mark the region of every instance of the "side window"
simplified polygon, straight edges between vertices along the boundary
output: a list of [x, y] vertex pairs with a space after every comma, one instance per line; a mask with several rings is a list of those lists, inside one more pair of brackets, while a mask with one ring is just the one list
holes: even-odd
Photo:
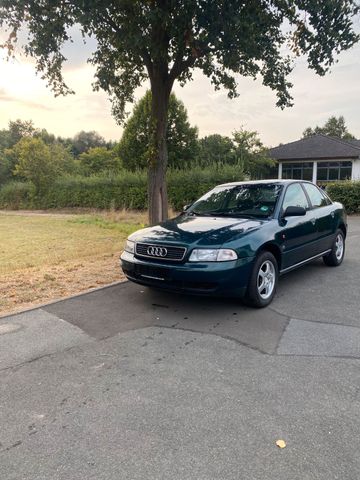
[[326, 198], [319, 189], [315, 185], [304, 183], [303, 185], [310, 199], [311, 203], [314, 208], [320, 207], [328, 205], [328, 202]]
[[300, 184], [298, 182], [293, 184], [289, 185], [286, 191], [283, 203], [283, 210], [290, 206], [294, 206], [301, 207], [308, 209], [309, 205], [305, 194]]

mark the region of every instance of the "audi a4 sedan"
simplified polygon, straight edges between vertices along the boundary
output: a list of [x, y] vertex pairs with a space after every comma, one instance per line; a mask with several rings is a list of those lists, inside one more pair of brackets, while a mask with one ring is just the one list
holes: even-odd
[[188, 207], [177, 217], [154, 226], [142, 229], [129, 236], [121, 260], [122, 269], [128, 279], [139, 284], [173, 291], [204, 295], [240, 297], [248, 304], [255, 307], [264, 307], [272, 301], [277, 287], [279, 276], [320, 257], [327, 266], [339, 266], [344, 258], [347, 227], [346, 214], [342, 205], [331, 200], [326, 193], [311, 182], [292, 180], [269, 180], [263, 181], [242, 182], [219, 185]]

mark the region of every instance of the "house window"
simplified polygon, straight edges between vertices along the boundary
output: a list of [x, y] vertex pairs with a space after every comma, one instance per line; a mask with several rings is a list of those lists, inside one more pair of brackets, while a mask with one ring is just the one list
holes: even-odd
[[313, 177], [313, 162], [305, 162], [300, 163], [294, 162], [292, 163], [282, 163], [282, 179], [292, 179], [307, 180], [311, 181]]
[[328, 181], [335, 181], [340, 180], [351, 179], [352, 175], [352, 161], [344, 161], [342, 162], [319, 162], [317, 168], [317, 181], [321, 182]]

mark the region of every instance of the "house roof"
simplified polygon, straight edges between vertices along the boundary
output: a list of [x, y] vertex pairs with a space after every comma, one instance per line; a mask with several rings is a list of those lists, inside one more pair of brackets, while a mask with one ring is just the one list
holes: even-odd
[[328, 159], [353, 158], [358, 158], [360, 155], [360, 140], [344, 140], [320, 134], [309, 137], [300, 140], [275, 147], [269, 150], [269, 155], [273, 158], [279, 160], [289, 160]]

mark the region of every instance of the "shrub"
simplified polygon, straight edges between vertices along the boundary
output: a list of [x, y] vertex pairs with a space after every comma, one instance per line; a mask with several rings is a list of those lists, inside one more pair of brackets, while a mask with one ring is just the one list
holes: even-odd
[[1, 208], [18, 210], [16, 209], [34, 208], [34, 204], [33, 201], [35, 192], [34, 187], [30, 182], [17, 182], [13, 181], [3, 186], [0, 190], [0, 206]]
[[326, 190], [329, 195], [333, 201], [337, 201], [342, 203], [346, 209], [347, 213], [360, 213], [360, 181], [346, 181], [342, 182], [335, 182], [327, 185]]

